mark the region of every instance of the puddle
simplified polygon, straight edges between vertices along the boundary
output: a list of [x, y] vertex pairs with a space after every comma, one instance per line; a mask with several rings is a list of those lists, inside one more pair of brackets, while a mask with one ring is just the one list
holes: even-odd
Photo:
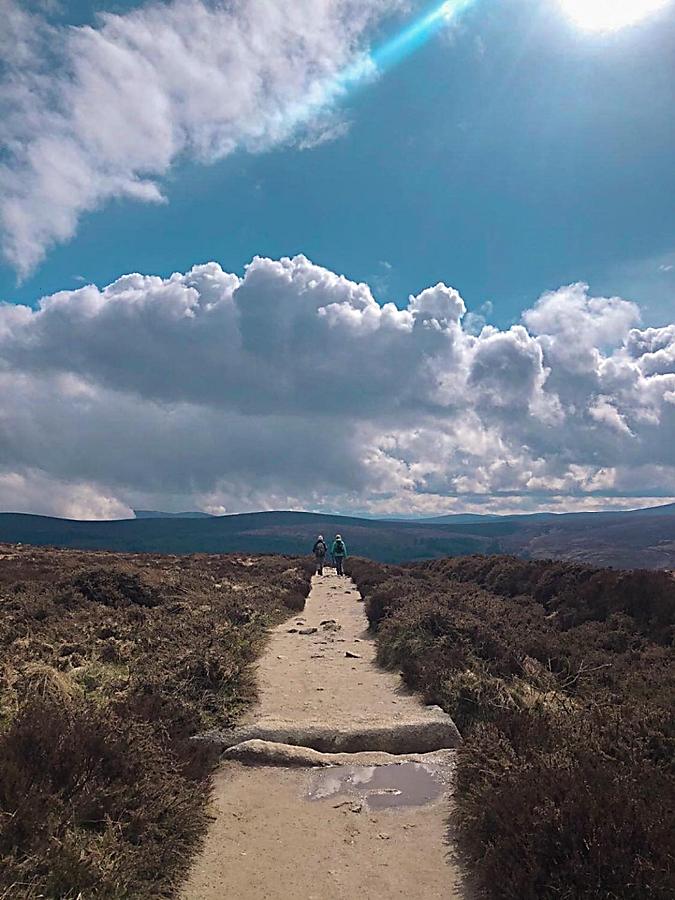
[[369, 809], [378, 810], [401, 807], [417, 807], [426, 805], [438, 799], [442, 794], [448, 781], [448, 773], [445, 767], [409, 762], [395, 765], [373, 766], [337, 766], [316, 771], [311, 780], [306, 799], [313, 801], [332, 799], [336, 801], [357, 798], [366, 804]]

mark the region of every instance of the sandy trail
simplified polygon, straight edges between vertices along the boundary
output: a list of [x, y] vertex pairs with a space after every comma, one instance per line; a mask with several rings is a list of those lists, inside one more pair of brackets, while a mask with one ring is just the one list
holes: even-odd
[[[409, 763], [405, 766], [373, 767], [315, 769], [309, 768], [252, 767], [231, 761], [222, 765], [216, 777], [212, 813], [215, 818], [183, 892], [183, 900], [284, 900], [288, 898], [338, 900], [360, 896], [371, 900], [403, 897], [467, 899], [460, 872], [450, 857], [444, 840], [452, 757], [450, 752], [439, 771]], [[332, 574], [314, 580], [304, 613], [275, 629], [258, 669], [260, 703], [248, 716], [250, 721], [343, 727], [358, 722], [388, 725], [422, 720], [428, 713], [417, 697], [405, 689], [398, 675], [381, 670], [376, 664], [374, 643], [368, 635], [360, 596], [351, 580], [338, 577]], [[321, 625], [333, 619], [339, 627]], [[307, 635], [300, 631], [314, 628], [318, 629]]]

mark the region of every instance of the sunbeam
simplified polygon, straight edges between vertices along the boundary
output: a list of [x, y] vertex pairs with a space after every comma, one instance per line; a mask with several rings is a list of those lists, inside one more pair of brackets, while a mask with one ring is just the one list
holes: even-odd
[[448, 0], [434, 7], [377, 49], [371, 55], [371, 59], [377, 70], [383, 70], [396, 64], [428, 42], [431, 38], [446, 26], [459, 17], [461, 13], [475, 2], [475, 0]]
[[307, 123], [324, 110], [330, 109], [331, 105], [369, 83], [379, 74], [391, 68], [422, 47], [445, 27], [459, 18], [462, 13], [477, 0], [446, 0], [440, 4], [436, 4], [413, 22], [375, 49], [358, 57], [355, 61], [332, 77], [315, 83], [308, 94], [302, 101], [280, 109], [278, 115], [279, 131], [290, 133], [299, 126]]

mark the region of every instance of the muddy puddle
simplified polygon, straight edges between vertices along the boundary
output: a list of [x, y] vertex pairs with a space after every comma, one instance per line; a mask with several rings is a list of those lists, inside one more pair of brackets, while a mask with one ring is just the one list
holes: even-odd
[[419, 807], [432, 803], [443, 795], [449, 781], [448, 767], [409, 762], [395, 765], [373, 766], [339, 766], [318, 770], [312, 776], [306, 798], [311, 801], [328, 800], [349, 802], [359, 800], [372, 810], [395, 808]]

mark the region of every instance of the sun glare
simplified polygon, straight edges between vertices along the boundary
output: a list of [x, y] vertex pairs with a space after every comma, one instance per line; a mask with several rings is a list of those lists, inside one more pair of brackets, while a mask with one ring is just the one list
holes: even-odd
[[607, 31], [616, 30], [634, 24], [666, 5], [671, 0], [558, 0], [567, 14], [580, 28], [592, 31]]

